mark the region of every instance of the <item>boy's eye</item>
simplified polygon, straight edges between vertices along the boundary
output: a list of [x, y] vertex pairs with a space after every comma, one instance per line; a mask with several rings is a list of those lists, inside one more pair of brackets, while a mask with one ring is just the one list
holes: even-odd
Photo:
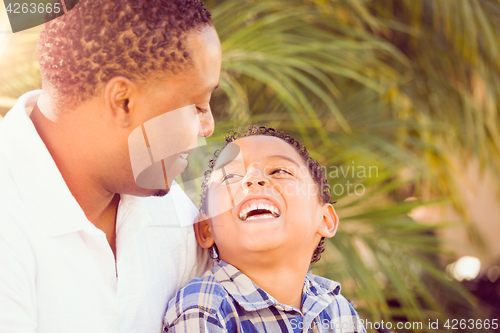
[[269, 174], [274, 175], [276, 174], [281, 175], [293, 175], [289, 170], [281, 168], [279, 168], [274, 170]]

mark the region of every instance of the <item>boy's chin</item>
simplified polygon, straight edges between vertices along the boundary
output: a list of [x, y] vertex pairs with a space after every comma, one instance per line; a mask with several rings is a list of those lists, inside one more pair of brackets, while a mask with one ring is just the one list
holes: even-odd
[[265, 241], [248, 243], [244, 244], [249, 254], [257, 255], [258, 256], [262, 256], [262, 259], [266, 259], [265, 255], [262, 254], [267, 253], [271, 253], [279, 250], [283, 245], [282, 243], [276, 240], [268, 240], [270, 241]]

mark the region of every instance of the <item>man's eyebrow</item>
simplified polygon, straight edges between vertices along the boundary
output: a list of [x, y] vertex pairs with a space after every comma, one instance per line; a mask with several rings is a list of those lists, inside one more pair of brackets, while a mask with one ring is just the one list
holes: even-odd
[[284, 159], [289, 161], [293, 163], [299, 168], [300, 168], [299, 162], [298, 164], [293, 158], [292, 158], [282, 155], [273, 155], [268, 158], [270, 159]]

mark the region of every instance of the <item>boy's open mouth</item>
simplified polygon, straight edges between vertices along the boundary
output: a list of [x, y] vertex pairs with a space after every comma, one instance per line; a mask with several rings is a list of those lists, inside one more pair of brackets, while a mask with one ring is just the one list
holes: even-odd
[[260, 219], [273, 218], [278, 218], [280, 215], [280, 211], [273, 202], [267, 199], [252, 199], [245, 202], [240, 209], [239, 218], [244, 221]]

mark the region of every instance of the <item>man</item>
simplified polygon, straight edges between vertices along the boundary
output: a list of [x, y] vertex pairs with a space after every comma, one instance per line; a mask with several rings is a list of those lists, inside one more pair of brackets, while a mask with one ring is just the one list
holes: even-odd
[[170, 111], [194, 105], [200, 117], [196, 129], [202, 138], [211, 135], [214, 126], [209, 104], [211, 94], [218, 85], [221, 61], [221, 47], [209, 13], [198, 0], [169, 0], [157, 1], [117, 0], [113, 1], [83, 0], [68, 13], [46, 24], [41, 33], [37, 51], [41, 69], [43, 89], [22, 96], [0, 125], [0, 333], [44, 332], [160, 332], [166, 303], [190, 278], [203, 272], [207, 263], [207, 255], [198, 247], [191, 227], [187, 227], [197, 214], [195, 207], [177, 185], [162, 190], [141, 188], [135, 182], [129, 154], [128, 139], [131, 132], [146, 122]]

